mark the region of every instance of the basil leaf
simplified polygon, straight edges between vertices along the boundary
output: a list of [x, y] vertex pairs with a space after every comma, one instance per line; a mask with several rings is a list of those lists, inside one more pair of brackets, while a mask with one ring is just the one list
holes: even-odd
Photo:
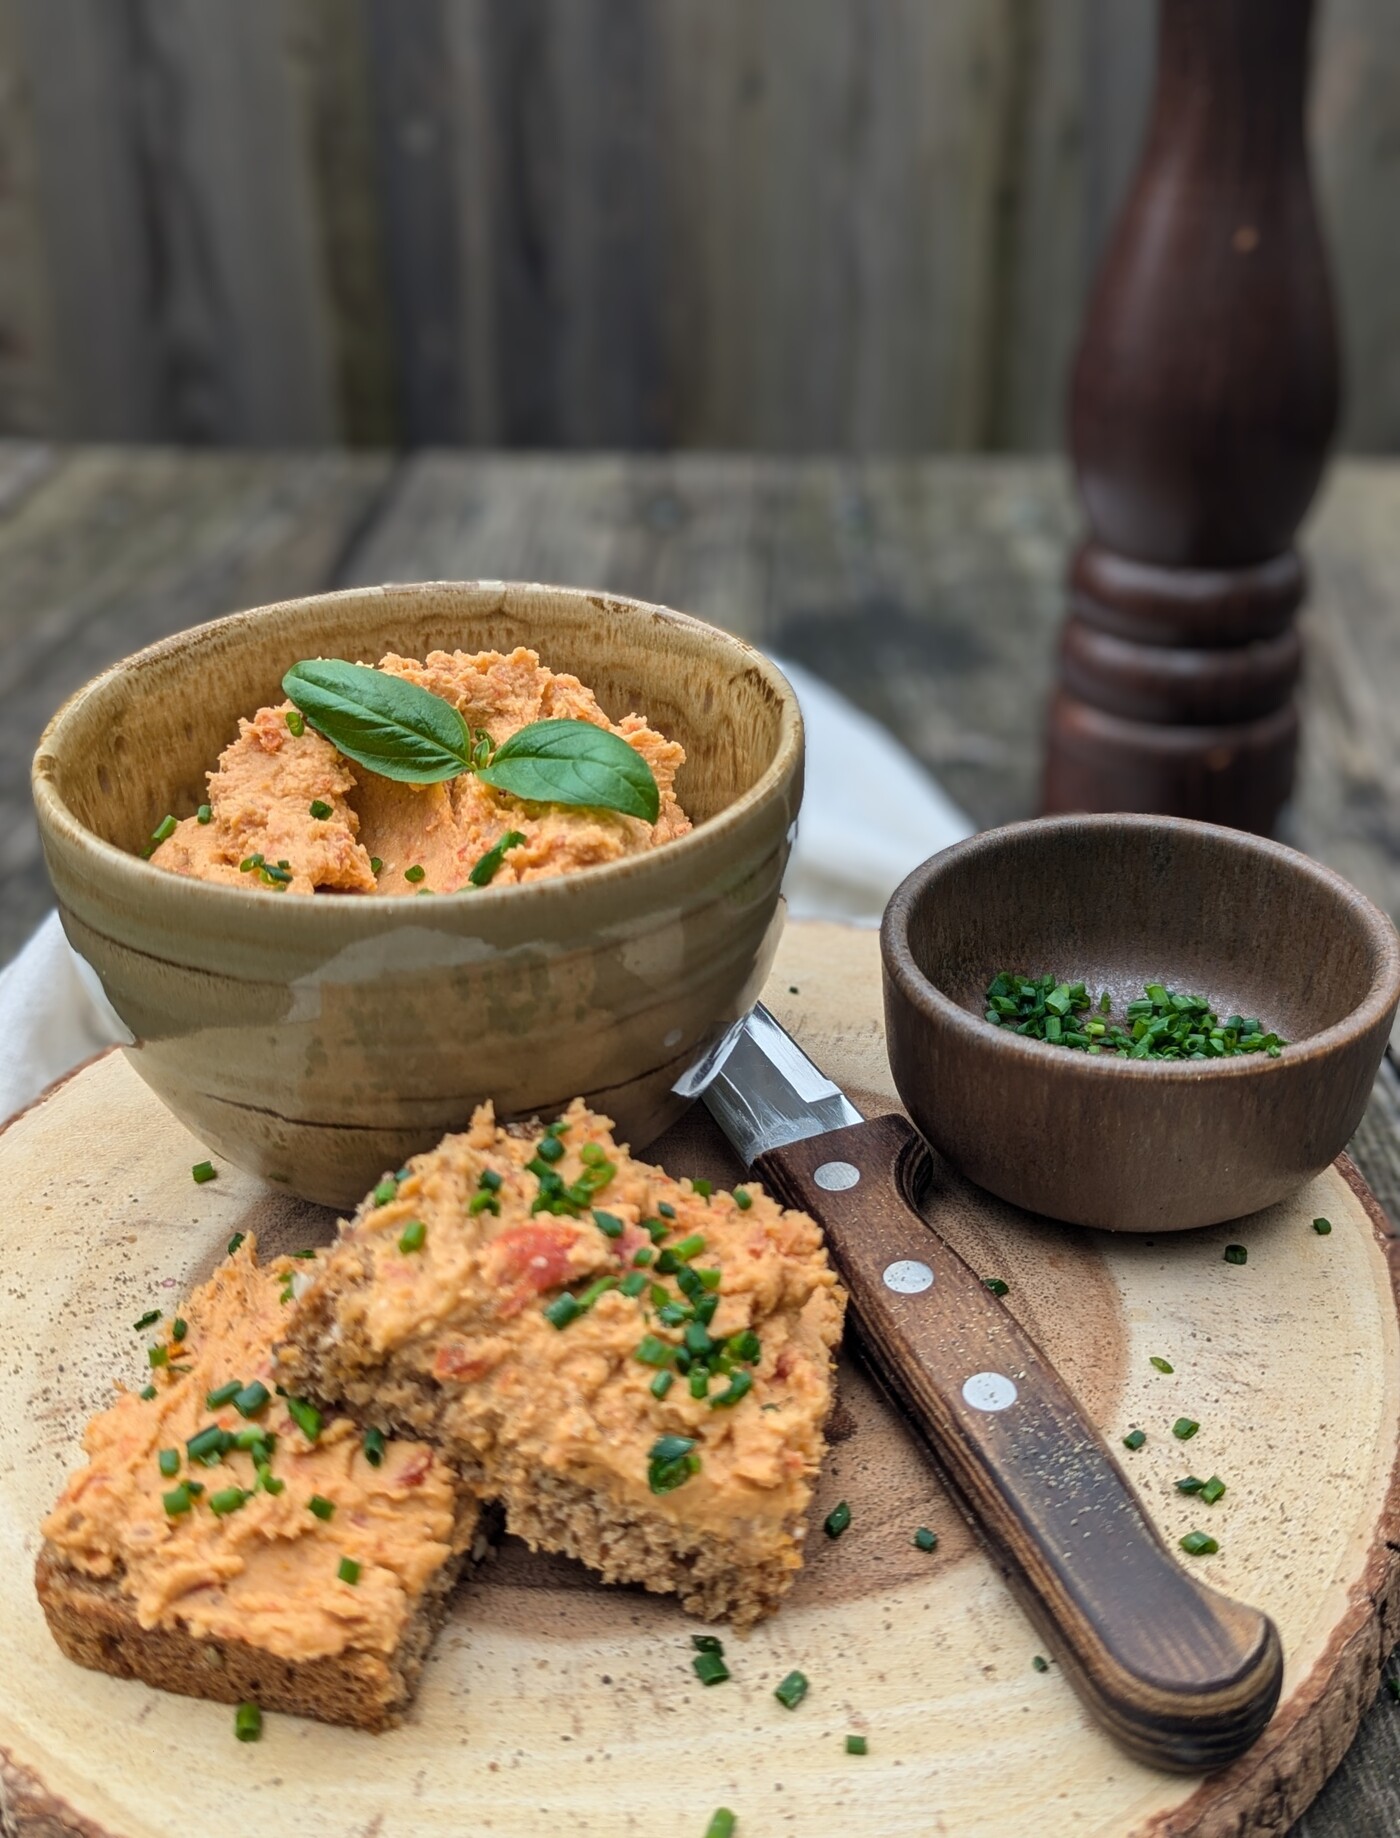
[[654, 823], [659, 815], [660, 794], [648, 763], [626, 740], [588, 721], [569, 719], [552, 719], [531, 723], [510, 736], [478, 772], [480, 780], [525, 800], [614, 810]]
[[343, 755], [376, 774], [401, 782], [428, 783], [454, 778], [471, 767], [471, 742], [466, 725], [453, 704], [409, 681], [369, 667], [333, 659], [299, 661], [283, 676], [283, 691], [305, 717]]

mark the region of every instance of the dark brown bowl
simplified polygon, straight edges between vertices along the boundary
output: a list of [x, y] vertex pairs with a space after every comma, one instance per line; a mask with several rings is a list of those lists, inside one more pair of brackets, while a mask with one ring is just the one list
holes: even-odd
[[[1035, 820], [983, 833], [934, 857], [907, 877], [887, 907], [881, 933], [888, 1049], [897, 1090], [928, 1142], [973, 1181], [1016, 1205], [1069, 1222], [1132, 1232], [1167, 1232], [1218, 1223], [1275, 1203], [1321, 1170], [1344, 1148], [1364, 1110], [1400, 998], [1400, 940], [1386, 915], [1342, 878], [1295, 851], [1255, 836], [1196, 822], [1139, 815], [1098, 815]], [[1147, 1063], [1059, 1048], [990, 1025], [984, 1017], [986, 985], [1000, 969], [1080, 981], [1113, 992], [1115, 1014], [1150, 981], [1209, 998], [1217, 1013], [1257, 1015], [1289, 1042], [1279, 1057]]]

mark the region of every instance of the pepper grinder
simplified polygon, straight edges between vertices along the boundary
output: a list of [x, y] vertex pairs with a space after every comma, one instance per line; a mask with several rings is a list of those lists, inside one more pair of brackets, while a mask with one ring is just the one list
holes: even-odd
[[1070, 445], [1089, 533], [1071, 563], [1057, 687], [1050, 707], [1043, 798], [1046, 812], [1131, 810], [1187, 816], [1269, 834], [1291, 792], [1297, 751], [1301, 643], [1293, 621], [1307, 584], [1293, 537], [1317, 486], [1337, 414], [1338, 367], [1331, 293], [1306, 160], [1304, 106], [1312, 0], [1159, 0], [1156, 90], [1144, 150], [1091, 297], [1071, 384]]

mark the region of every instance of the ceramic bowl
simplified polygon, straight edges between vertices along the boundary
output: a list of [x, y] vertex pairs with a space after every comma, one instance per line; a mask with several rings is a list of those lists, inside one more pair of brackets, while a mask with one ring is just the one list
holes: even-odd
[[[131, 1064], [208, 1149], [310, 1200], [348, 1207], [383, 1173], [466, 1122], [475, 1103], [493, 1098], [501, 1115], [551, 1114], [578, 1093], [617, 1121], [622, 1139], [644, 1147], [684, 1108], [670, 1087], [692, 1058], [757, 997], [782, 924], [779, 890], [802, 789], [802, 728], [795, 696], [774, 666], [737, 637], [668, 609], [580, 590], [494, 583], [434, 583], [353, 590], [257, 608], [181, 633], [120, 663], [73, 696], [46, 729], [32, 768], [43, 845], [67, 935], [134, 1036]], [[204, 797], [205, 773], [237, 730], [238, 717], [281, 699], [281, 674], [298, 658], [512, 648], [532, 646], [551, 669], [578, 674], [615, 720], [636, 708], [688, 751], [676, 788], [695, 830], [658, 850], [555, 879], [427, 899], [380, 896], [265, 897], [156, 870], [137, 853], [164, 812], [188, 815]]]
[[[1344, 1148], [1363, 1113], [1400, 998], [1400, 942], [1388, 918], [1341, 877], [1292, 850], [1255, 836], [1189, 821], [1133, 815], [1050, 818], [989, 831], [949, 849], [914, 871], [892, 897], [882, 929], [887, 1035], [895, 1084], [914, 1122], [932, 1145], [972, 1181], [1021, 1207], [1065, 1221], [1123, 1231], [1159, 1233], [1218, 1223], [1275, 1203], [1321, 1170]], [[1053, 1047], [986, 1022], [984, 990], [1002, 969], [1057, 977], [1112, 991], [1114, 1016], [1151, 981], [1208, 998], [1217, 1013], [1257, 1016], [1289, 1041], [1279, 1057], [1148, 1063]]]

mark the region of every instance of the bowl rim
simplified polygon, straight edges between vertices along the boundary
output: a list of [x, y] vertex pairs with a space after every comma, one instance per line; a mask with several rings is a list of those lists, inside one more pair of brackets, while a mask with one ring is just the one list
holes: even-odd
[[[925, 1018], [945, 1026], [975, 1051], [1012, 1055], [1059, 1078], [1199, 1081], [1203, 1079], [1258, 1077], [1321, 1059], [1385, 1022], [1400, 998], [1400, 936], [1385, 912], [1340, 874], [1285, 844], [1255, 834], [1197, 820], [1144, 813], [1076, 813], [1023, 820], [982, 831], [932, 856], [908, 874], [889, 901], [880, 928], [882, 965], [885, 978]], [[1026, 835], [1083, 830], [1132, 831], [1160, 834], [1199, 834], [1228, 839], [1227, 845], [1281, 863], [1313, 880], [1356, 912], [1378, 954], [1371, 986], [1360, 1003], [1330, 1027], [1289, 1042], [1278, 1061], [1257, 1053], [1221, 1060], [1135, 1061], [1076, 1052], [1046, 1055], [1045, 1043], [996, 1028], [946, 995], [917, 965], [909, 940], [911, 915], [931, 884], [960, 861], [980, 853], [991, 853]]]
[[[513, 911], [534, 910], [576, 897], [572, 889], [601, 890], [609, 880], [621, 882], [664, 864], [681, 871], [692, 856], [706, 853], [781, 792], [803, 760], [804, 726], [796, 692], [776, 664], [755, 645], [720, 626], [672, 608], [603, 589], [487, 578], [377, 583], [300, 596], [235, 611], [170, 634], [112, 663], [68, 696], [46, 724], [31, 762], [31, 792], [39, 821], [136, 895], [161, 888], [213, 916], [266, 913], [244, 888], [173, 874], [105, 840], [78, 819], [53, 782], [63, 730], [86, 702], [123, 677], [216, 636], [254, 627], [266, 614], [317, 604], [330, 606], [399, 592], [430, 596], [437, 590], [479, 589], [502, 595], [527, 589], [644, 617], [698, 633], [760, 676], [775, 695], [780, 715], [774, 756], [757, 780], [738, 798], [664, 846], [529, 883], [471, 888], [469, 902], [460, 890], [438, 896], [433, 911], [498, 913], [504, 900]], [[361, 925], [376, 917], [402, 917], [408, 895], [375, 893], [333, 903], [337, 915], [350, 906]], [[327, 924], [327, 903], [303, 898], [276, 904], [283, 923], [307, 930]]]

